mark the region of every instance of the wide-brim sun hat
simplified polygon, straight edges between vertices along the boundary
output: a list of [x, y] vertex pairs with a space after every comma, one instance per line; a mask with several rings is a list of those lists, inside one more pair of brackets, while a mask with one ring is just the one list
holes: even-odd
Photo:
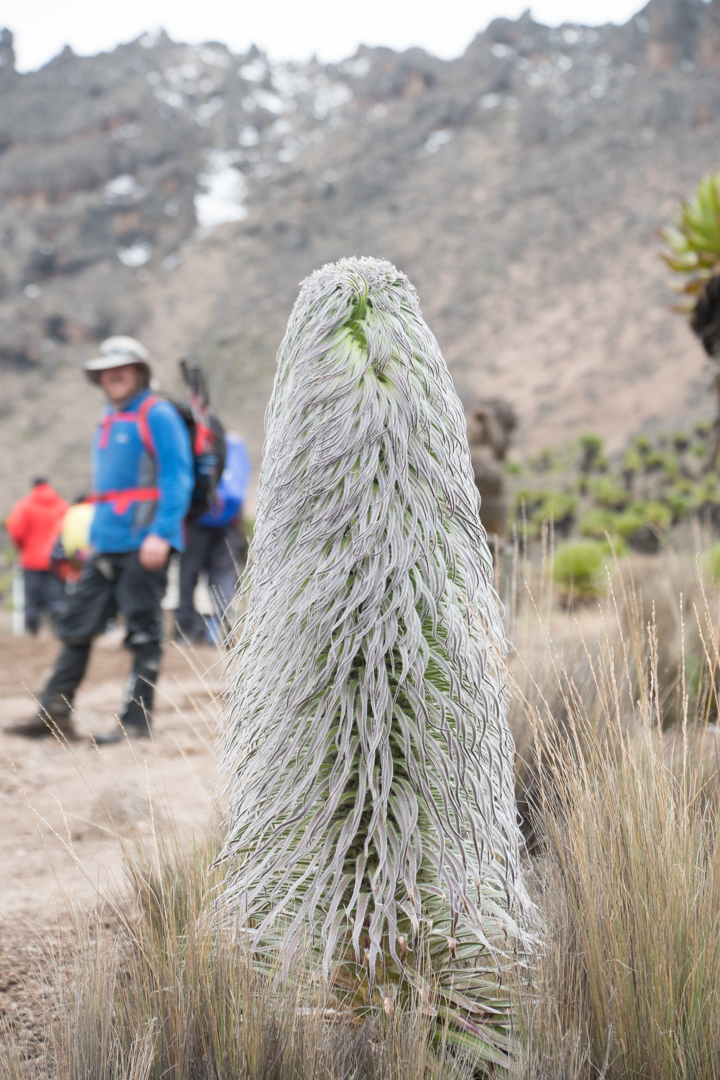
[[137, 340], [126, 336], [113, 336], [103, 341], [100, 346], [100, 355], [84, 363], [83, 368], [89, 380], [95, 385], [99, 385], [101, 372], [106, 370], [131, 364], [135, 364], [144, 370], [145, 381], [149, 382], [151, 375], [149, 363], [150, 355], [147, 349]]

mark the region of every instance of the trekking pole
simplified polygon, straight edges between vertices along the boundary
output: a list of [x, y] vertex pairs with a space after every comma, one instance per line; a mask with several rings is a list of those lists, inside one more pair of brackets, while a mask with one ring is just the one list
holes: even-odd
[[17, 559], [13, 566], [12, 602], [13, 610], [12, 624], [14, 636], [23, 636], [25, 631], [25, 610], [24, 577], [22, 569]]
[[193, 448], [195, 454], [206, 454], [211, 450], [214, 440], [209, 418], [209, 399], [203, 374], [198, 366], [189, 367], [186, 360], [182, 359], [179, 364], [183, 379], [188, 389], [189, 402], [195, 425], [195, 444]]

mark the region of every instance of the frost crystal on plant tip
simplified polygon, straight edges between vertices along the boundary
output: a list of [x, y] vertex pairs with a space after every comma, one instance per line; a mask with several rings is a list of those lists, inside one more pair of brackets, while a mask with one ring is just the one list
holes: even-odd
[[228, 861], [227, 897], [241, 924], [252, 920], [256, 944], [281, 924], [289, 954], [312, 933], [326, 972], [351, 949], [373, 983], [377, 965], [392, 962], [405, 972], [420, 933], [443, 949], [449, 967], [482, 966], [486, 986], [506, 940], [523, 938], [515, 920], [525, 898], [519, 875], [519, 834], [513, 786], [513, 744], [506, 719], [505, 643], [470, 459], [463, 411], [437, 343], [422, 318], [416, 292], [406, 278], [388, 263], [362, 257], [324, 266], [303, 283], [280, 349], [257, 498], [257, 518], [244, 584], [247, 608], [232, 665], [233, 691], [224, 732], [223, 768], [229, 799], [224, 856]]

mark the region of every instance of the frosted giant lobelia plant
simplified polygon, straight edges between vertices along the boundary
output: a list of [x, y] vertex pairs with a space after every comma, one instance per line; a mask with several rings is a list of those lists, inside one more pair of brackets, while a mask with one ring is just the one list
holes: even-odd
[[502, 1060], [509, 1018], [501, 971], [522, 942], [523, 889], [519, 876], [519, 835], [513, 789], [513, 743], [506, 723], [505, 646], [467, 442], [463, 412], [438, 345], [421, 316], [417, 295], [407, 279], [388, 263], [363, 257], [325, 266], [304, 282], [279, 353], [257, 499], [257, 519], [245, 577], [246, 612], [233, 663], [233, 694], [225, 730], [227, 900], [257, 947], [281, 937], [287, 958], [312, 937], [327, 979], [355, 967], [368, 993], [386, 996], [403, 984], [427, 989], [421, 955], [429, 956], [442, 1014], [483, 1046], [487, 1056]]

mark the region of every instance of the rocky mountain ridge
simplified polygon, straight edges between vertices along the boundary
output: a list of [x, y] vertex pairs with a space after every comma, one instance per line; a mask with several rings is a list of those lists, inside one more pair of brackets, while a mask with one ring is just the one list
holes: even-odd
[[322, 263], [351, 253], [388, 257], [412, 279], [464, 399], [504, 395], [520, 413], [519, 445], [526, 450], [556, 444], [591, 426], [614, 444], [645, 422], [671, 423], [709, 409], [701, 350], [679, 317], [672, 315], [655, 232], [702, 173], [716, 167], [720, 119], [720, 0], [653, 0], [624, 27], [540, 26], [527, 14], [516, 21], [495, 20], [456, 61], [441, 61], [419, 50], [366, 49], [341, 65], [271, 63], [257, 50], [235, 57], [219, 42], [192, 47], [150, 34], [98, 57], [78, 58], [68, 49], [35, 74], [16, 73], [9, 31], [0, 41], [0, 361], [5, 391], [0, 402], [2, 512], [36, 472], [49, 472], [68, 495], [88, 484], [87, 446], [98, 408], [96, 393], [77, 376], [79, 365], [109, 333], [132, 333], [150, 344], [163, 384], [174, 387], [179, 356], [200, 360], [208, 370], [219, 413], [247, 436], [257, 463], [276, 352], [300, 280]]

